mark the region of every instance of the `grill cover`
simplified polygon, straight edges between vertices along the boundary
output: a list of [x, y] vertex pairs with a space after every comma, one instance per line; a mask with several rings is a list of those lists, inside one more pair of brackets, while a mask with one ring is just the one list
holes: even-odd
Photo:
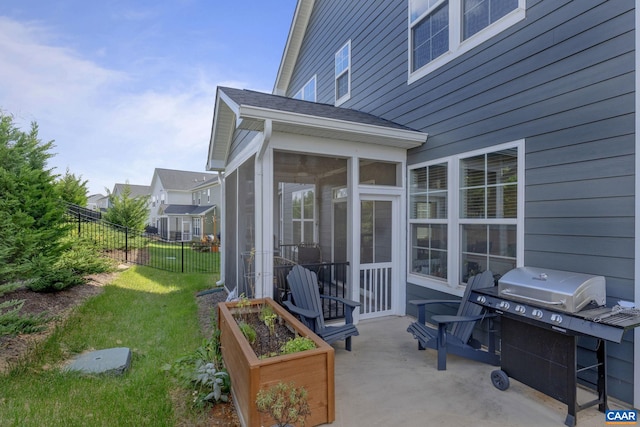
[[509, 271], [498, 280], [498, 291], [500, 296], [551, 308], [557, 310], [573, 313], [578, 312], [592, 301], [601, 306], [606, 304], [606, 282], [604, 277], [571, 272], [532, 267], [521, 267]]

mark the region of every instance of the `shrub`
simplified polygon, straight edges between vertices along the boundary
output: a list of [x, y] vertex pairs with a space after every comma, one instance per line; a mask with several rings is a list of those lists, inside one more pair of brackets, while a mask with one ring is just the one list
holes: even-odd
[[85, 237], [76, 239], [72, 247], [63, 253], [60, 258], [56, 263], [56, 268], [70, 269], [80, 275], [84, 275], [107, 272], [113, 270], [113, 261], [102, 256], [99, 248], [97, 244], [94, 240]]
[[32, 333], [41, 331], [43, 329], [44, 325], [49, 319], [42, 314], [38, 315], [28, 315], [24, 316], [19, 313], [25, 302], [25, 300], [11, 300], [0, 303], [0, 337], [7, 335], [16, 335], [22, 333]]
[[73, 286], [80, 285], [85, 283], [85, 279], [77, 274], [72, 270], [68, 269], [60, 269], [58, 270], [52, 270], [45, 273], [28, 284], [27, 287], [31, 290], [37, 292], [57, 292]]
[[191, 404], [194, 408], [201, 409], [219, 402], [228, 402], [231, 388], [229, 375], [222, 367], [222, 361], [219, 350], [218, 334], [214, 332], [212, 339], [204, 340], [202, 345], [193, 352], [178, 359], [172, 364], [165, 365], [164, 370], [169, 372], [185, 387], [192, 389], [191, 398]]

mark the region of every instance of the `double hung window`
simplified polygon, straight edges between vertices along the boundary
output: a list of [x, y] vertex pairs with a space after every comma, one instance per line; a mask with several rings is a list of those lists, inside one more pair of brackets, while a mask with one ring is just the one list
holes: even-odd
[[409, 82], [417, 80], [436, 68], [510, 27], [525, 18], [525, 0], [409, 0]]
[[335, 55], [335, 102], [337, 106], [350, 98], [351, 80], [351, 43], [349, 40], [345, 45], [341, 47]]
[[292, 211], [293, 239], [294, 243], [311, 242], [315, 242], [314, 233], [315, 216], [314, 213], [315, 208], [314, 199], [314, 190], [305, 190], [297, 191], [292, 194]]

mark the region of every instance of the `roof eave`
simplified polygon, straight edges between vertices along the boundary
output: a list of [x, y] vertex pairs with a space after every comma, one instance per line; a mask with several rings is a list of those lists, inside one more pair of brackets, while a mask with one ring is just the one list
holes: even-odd
[[426, 142], [428, 134], [419, 131], [380, 126], [376, 125], [315, 116], [260, 107], [241, 105], [238, 113], [242, 120], [240, 124], [243, 129], [254, 130], [260, 130], [263, 121], [268, 119], [273, 121], [274, 131], [292, 127], [299, 128], [303, 134], [314, 134], [313, 129], [325, 135], [328, 133], [335, 134], [337, 139], [371, 143], [399, 148], [409, 149], [418, 147]]
[[206, 169], [210, 171], [224, 171], [228, 152], [236, 125], [238, 106], [225, 94], [218, 87], [214, 112]]
[[286, 91], [289, 85], [302, 43], [313, 8], [315, 0], [299, 0], [296, 7], [284, 51], [282, 57], [272, 93], [278, 95], [286, 95]]

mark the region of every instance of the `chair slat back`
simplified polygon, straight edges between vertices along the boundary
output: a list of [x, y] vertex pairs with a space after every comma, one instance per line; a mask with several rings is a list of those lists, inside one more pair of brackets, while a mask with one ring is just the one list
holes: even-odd
[[[493, 273], [488, 270], [469, 278], [468, 282], [457, 313], [458, 316], [476, 316], [480, 314], [484, 307], [469, 301], [469, 296], [472, 290], [481, 288], [490, 287], [494, 285]], [[452, 326], [451, 334], [462, 340], [465, 344], [471, 336], [476, 323], [477, 322], [457, 322]]]
[[324, 329], [324, 323], [322, 306], [316, 273], [299, 265], [295, 265], [291, 270], [287, 276], [287, 280], [293, 301], [296, 306], [320, 314], [317, 318], [315, 332]]

